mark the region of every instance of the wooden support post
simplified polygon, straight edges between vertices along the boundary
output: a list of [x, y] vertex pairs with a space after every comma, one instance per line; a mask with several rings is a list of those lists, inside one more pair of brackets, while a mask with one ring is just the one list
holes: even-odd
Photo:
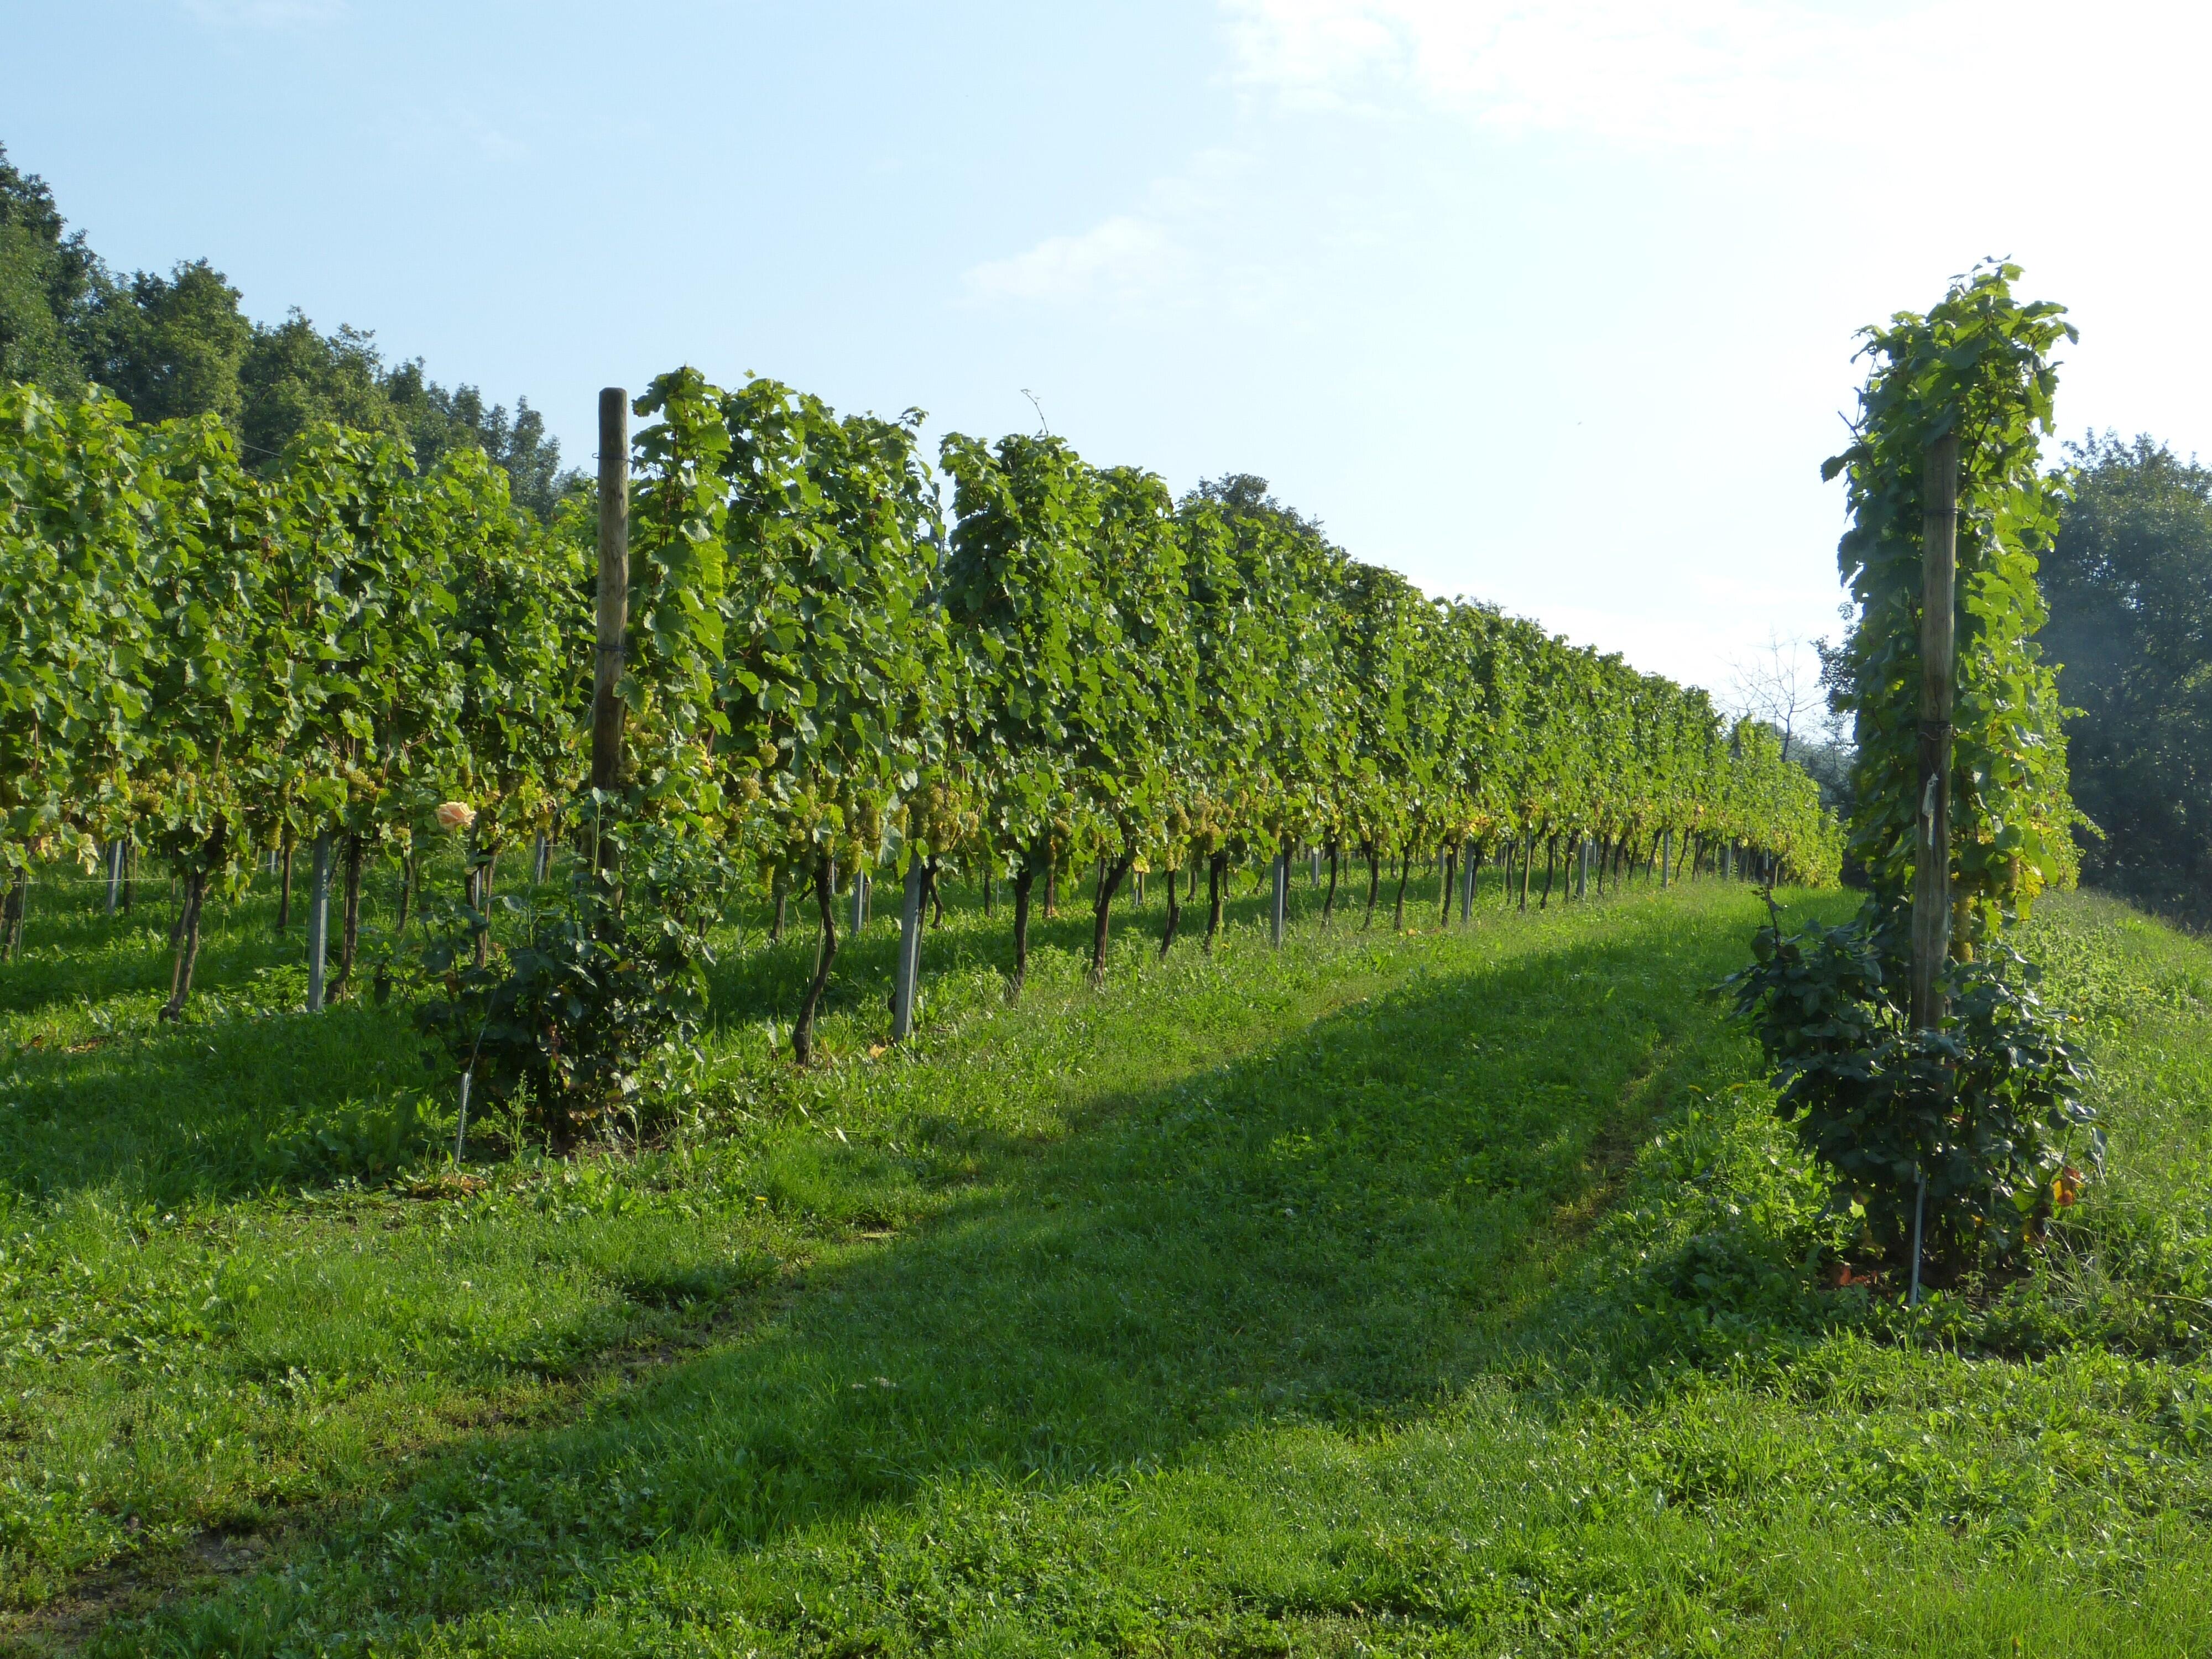
[[[628, 548], [629, 400], [624, 388], [607, 387], [600, 392], [599, 411], [599, 447], [596, 659], [593, 690], [591, 785], [596, 790], [613, 792], [621, 786], [624, 709], [617, 691], [625, 665], [629, 568]], [[615, 860], [611, 846], [604, 837], [599, 844], [597, 867], [609, 870]]]
[[893, 1001], [892, 1042], [903, 1042], [910, 1034], [915, 1012], [923, 924], [924, 861], [918, 850], [908, 849], [901, 912], [901, 938]]
[[325, 1005], [329, 900], [331, 868], [332, 836], [327, 830], [318, 835], [313, 845], [311, 881], [307, 921], [307, 955], [308, 979], [307, 1006], [308, 1012], [320, 1012]]
[[1916, 1030], [1935, 1030], [1947, 1012], [1939, 981], [1949, 948], [1950, 794], [1955, 660], [1955, 606], [1958, 441], [1955, 433], [1940, 438], [1928, 448], [1923, 480], [1923, 579], [1921, 651], [1922, 660], [1916, 875], [1913, 904], [1910, 1019]]

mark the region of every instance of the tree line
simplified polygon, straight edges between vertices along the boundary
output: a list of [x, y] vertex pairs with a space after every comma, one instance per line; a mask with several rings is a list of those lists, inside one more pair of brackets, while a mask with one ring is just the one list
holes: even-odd
[[2212, 921], [2212, 471], [2145, 435], [2126, 441], [2109, 434], [2077, 445], [2060, 476], [2064, 495], [2058, 532], [2041, 563], [2051, 614], [2046, 649], [2059, 666], [2058, 693], [2071, 711], [2069, 744], [2075, 798], [2089, 821], [2081, 837], [2083, 878], [2201, 926]]
[[121, 398], [144, 424], [212, 413], [229, 426], [248, 464], [264, 471], [277, 465], [289, 441], [314, 424], [328, 422], [398, 437], [423, 469], [459, 447], [481, 450], [508, 474], [512, 500], [544, 518], [575, 477], [562, 469], [559, 446], [525, 398], [511, 412], [466, 385], [450, 389], [429, 379], [420, 360], [386, 365], [369, 333], [344, 325], [326, 335], [295, 308], [278, 325], [257, 324], [242, 314], [240, 291], [205, 259], [179, 262], [169, 273], [116, 273], [64, 220], [46, 183], [12, 165], [0, 144], [0, 380], [24, 381], [69, 397], [96, 384]]

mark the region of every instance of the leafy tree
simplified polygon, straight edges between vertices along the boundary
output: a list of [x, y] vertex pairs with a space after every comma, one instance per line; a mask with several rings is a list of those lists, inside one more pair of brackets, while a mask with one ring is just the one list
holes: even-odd
[[231, 424], [254, 471], [273, 472], [291, 441], [319, 422], [404, 435], [423, 473], [456, 447], [479, 449], [509, 474], [512, 498], [544, 520], [579, 480], [561, 469], [559, 444], [547, 434], [542, 416], [520, 398], [512, 415], [466, 385], [450, 391], [428, 380], [420, 360], [386, 368], [371, 333], [346, 325], [324, 335], [296, 307], [277, 325], [256, 325], [243, 314], [239, 291], [204, 259], [179, 263], [167, 276], [143, 272], [118, 281], [78, 233], [69, 233], [48, 185], [12, 165], [0, 145], [0, 381], [21, 381], [71, 394], [96, 381], [122, 398], [142, 424], [213, 412]]
[[504, 405], [486, 406], [479, 389], [465, 384], [449, 390], [428, 379], [421, 359], [398, 363], [384, 375], [382, 388], [412, 446], [418, 466], [427, 471], [443, 455], [464, 447], [479, 450], [507, 473], [511, 499], [544, 520], [552, 519], [563, 496], [584, 486], [582, 475], [562, 469], [559, 442], [547, 434], [544, 416], [520, 398], [511, 417]]
[[253, 328], [240, 310], [240, 293], [204, 259], [179, 263], [167, 277], [142, 271], [106, 295], [100, 306], [95, 350], [86, 364], [89, 374], [124, 399], [140, 422], [149, 423], [211, 413], [236, 426], [245, 411], [245, 388], [240, 374], [253, 339]]
[[2042, 565], [2051, 617], [2044, 643], [2059, 668], [2059, 694], [2080, 711], [2069, 738], [2069, 758], [2077, 799], [2098, 831], [2083, 842], [2085, 876], [2199, 921], [2212, 917], [2212, 470], [2181, 459], [2146, 435], [2124, 442], [2110, 434], [2089, 440], [2075, 453], [2059, 532]]
[[[254, 328], [240, 368], [240, 397], [237, 421], [241, 443], [249, 455], [274, 464], [297, 436], [317, 426], [335, 425], [356, 432], [401, 434], [404, 428], [383, 383], [380, 361], [371, 335], [343, 325], [331, 335], [324, 335], [295, 307], [281, 325]], [[427, 465], [418, 453], [417, 465]]]
[[84, 337], [106, 276], [81, 231], [68, 234], [51, 190], [38, 175], [24, 173], [8, 161], [5, 145], [0, 145], [0, 380], [37, 384], [51, 391], [74, 393], [84, 384]]

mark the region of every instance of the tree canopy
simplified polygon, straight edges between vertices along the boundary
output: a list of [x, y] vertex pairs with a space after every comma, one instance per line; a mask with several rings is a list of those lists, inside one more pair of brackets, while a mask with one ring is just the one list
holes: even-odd
[[46, 181], [12, 165], [0, 144], [0, 378], [71, 397], [94, 383], [121, 400], [143, 424], [213, 414], [231, 430], [249, 467], [265, 473], [276, 468], [291, 441], [322, 422], [388, 434], [405, 443], [423, 471], [460, 447], [479, 450], [508, 473], [510, 499], [545, 519], [572, 482], [539, 413], [519, 398], [512, 413], [467, 385], [449, 389], [429, 379], [420, 359], [386, 365], [372, 332], [344, 324], [325, 334], [295, 307], [277, 324], [256, 323], [244, 313], [240, 292], [206, 258], [179, 261], [169, 272], [114, 273], [64, 220]]
[[2051, 615], [2044, 641], [2059, 668], [2059, 696], [2075, 714], [2068, 739], [2076, 799], [2095, 827], [2082, 836], [2085, 877], [2197, 921], [2212, 919], [2212, 470], [2181, 459], [2147, 435], [2124, 441], [2108, 434], [2074, 450], [2059, 532], [2042, 565]]

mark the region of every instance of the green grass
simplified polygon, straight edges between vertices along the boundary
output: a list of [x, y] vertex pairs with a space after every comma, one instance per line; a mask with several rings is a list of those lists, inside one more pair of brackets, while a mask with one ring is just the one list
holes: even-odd
[[[1911, 1322], [1883, 1295], [1821, 1289], [1838, 1239], [1737, 1030], [1702, 990], [1745, 959], [1756, 897], [1712, 882], [1510, 916], [1492, 888], [1474, 927], [1401, 936], [1301, 916], [1284, 951], [1267, 949], [1251, 898], [1210, 961], [1185, 942], [1165, 965], [1125, 922], [1105, 992], [1082, 983], [1087, 916], [1048, 926], [1022, 1001], [1003, 1000], [1004, 921], [962, 905], [929, 942], [927, 1018], [911, 1052], [873, 1055], [892, 952], [887, 921], [839, 962], [821, 1069], [795, 1075], [769, 1049], [812, 957], [811, 934], [766, 949], [756, 916], [722, 957], [700, 1109], [653, 1146], [477, 1164], [480, 1184], [434, 1179], [451, 1111], [398, 1010], [350, 1006], [310, 1020], [263, 897], [218, 918], [200, 1020], [154, 1034], [166, 934], [107, 921], [74, 889], [39, 890], [27, 959], [0, 981], [0, 1645], [124, 1654], [2181, 1654], [2212, 1651], [2212, 1387], [2203, 1358], [2212, 1265], [2212, 951], [2090, 897], [2050, 903], [2030, 946], [2091, 1028], [2113, 1154], [2034, 1280], [1943, 1297]], [[1798, 910], [1839, 916], [1849, 897], [1803, 895]]]

